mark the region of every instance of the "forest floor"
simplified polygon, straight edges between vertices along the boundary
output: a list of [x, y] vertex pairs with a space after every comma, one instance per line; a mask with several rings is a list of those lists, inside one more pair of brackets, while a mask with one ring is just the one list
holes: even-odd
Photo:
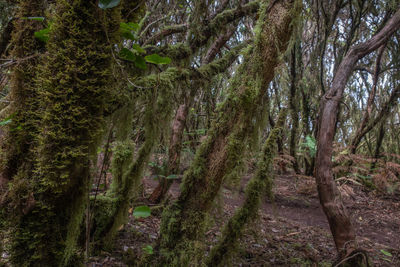
[[[275, 199], [273, 203], [267, 200], [263, 201], [258, 220], [247, 230], [236, 255], [228, 261], [227, 266], [332, 266], [336, 256], [336, 251], [326, 218], [320, 206], [315, 184], [312, 177], [285, 175], [276, 176], [274, 192]], [[340, 186], [344, 201], [347, 207], [357, 231], [358, 241], [362, 248], [366, 250], [376, 266], [400, 266], [400, 197], [380, 195], [373, 191], [366, 191], [364, 187], [348, 183]], [[94, 257], [88, 266], [132, 266], [145, 251], [143, 248], [153, 243], [158, 238], [161, 212], [159, 206], [152, 206], [152, 216], [144, 219], [136, 219], [132, 217], [120, 232], [115, 251], [110, 254], [105, 253], [98, 257]], [[233, 215], [236, 208], [240, 206], [244, 198], [243, 190], [224, 188], [213, 213], [213, 221], [215, 226], [206, 233], [206, 240], [210, 246], [217, 241], [224, 222]], [[145, 195], [151, 193], [153, 188], [157, 185], [157, 181], [147, 178], [144, 182], [144, 196], [137, 205], [149, 205], [146, 201]], [[171, 200], [177, 197], [179, 193], [179, 182], [175, 181], [170, 191]]]

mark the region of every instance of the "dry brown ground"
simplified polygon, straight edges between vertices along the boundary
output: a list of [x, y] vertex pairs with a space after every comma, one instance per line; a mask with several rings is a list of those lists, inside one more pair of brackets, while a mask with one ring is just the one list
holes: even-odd
[[[237, 254], [227, 262], [227, 266], [332, 266], [336, 256], [336, 252], [327, 221], [320, 207], [316, 191], [316, 187], [312, 178], [287, 175], [281, 175], [276, 178], [274, 191], [275, 197], [274, 203], [265, 200], [260, 211], [259, 219], [250, 226], [240, 244]], [[341, 188], [342, 194], [357, 231], [359, 243], [369, 254], [376, 266], [400, 266], [400, 200], [398, 196], [380, 196], [373, 192], [368, 192], [359, 186], [345, 183]], [[132, 218], [120, 233], [115, 252], [111, 254], [105, 254], [93, 258], [89, 266], [131, 266], [144, 253], [143, 247], [151, 244], [157, 239], [160, 222], [159, 207], [153, 206], [153, 216], [145, 219], [137, 220]], [[235, 210], [242, 203], [244, 194], [242, 190], [231, 190], [224, 187], [213, 214], [215, 225], [206, 233], [206, 239], [210, 246], [218, 239], [221, 227], [227, 218], [231, 217]], [[144, 182], [145, 193], [149, 194], [158, 183], [148, 177]], [[177, 181], [171, 189], [171, 199], [175, 198], [179, 193], [179, 186]], [[146, 204], [145, 197], [137, 205]]]

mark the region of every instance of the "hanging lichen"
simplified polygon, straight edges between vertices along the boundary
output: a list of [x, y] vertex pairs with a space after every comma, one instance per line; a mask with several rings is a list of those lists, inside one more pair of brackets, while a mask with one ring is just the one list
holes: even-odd
[[172, 102], [176, 87], [175, 82], [185, 80], [188, 75], [187, 71], [172, 67], [159, 74], [155, 74], [149, 75], [141, 79], [137, 84], [148, 87], [151, 93], [146, 94], [147, 103], [144, 120], [145, 122], [145, 142], [140, 148], [135, 161], [131, 164], [126, 172], [122, 173], [122, 182], [120, 188], [117, 188], [115, 194], [116, 208], [111, 217], [111, 220], [103, 235], [102, 243], [105, 248], [112, 246], [112, 241], [119, 228], [124, 224], [128, 217], [128, 211], [131, 201], [135, 195], [135, 191], [142, 177], [143, 171], [148, 162], [152, 151], [159, 138], [161, 131], [169, 126], [170, 117], [173, 106]]

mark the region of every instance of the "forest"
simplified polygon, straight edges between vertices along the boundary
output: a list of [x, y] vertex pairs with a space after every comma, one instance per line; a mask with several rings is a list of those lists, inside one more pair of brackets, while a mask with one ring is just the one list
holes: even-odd
[[400, 0], [37, 0], [0, 0], [0, 267], [41, 266], [308, 266], [338, 267], [400, 266]]

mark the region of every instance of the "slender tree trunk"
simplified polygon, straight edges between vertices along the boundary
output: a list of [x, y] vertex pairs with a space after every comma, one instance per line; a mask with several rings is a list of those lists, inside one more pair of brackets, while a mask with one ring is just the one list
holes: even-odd
[[291, 130], [289, 152], [293, 159], [293, 166], [294, 170], [298, 175], [300, 172], [297, 160], [297, 144], [298, 138], [297, 140], [299, 121], [297, 99], [297, 87], [298, 86], [296, 72], [296, 48], [297, 50], [296, 44], [294, 44], [291, 53], [291, 57], [290, 68], [291, 78], [290, 91], [289, 100], [291, 116]]
[[[352, 142], [352, 148], [356, 149], [364, 136], [369, 132], [378, 124], [384, 119], [384, 117], [388, 115], [398, 99], [400, 98], [400, 85], [393, 89], [393, 90], [389, 97], [389, 99], [385, 102], [380, 110], [374, 119], [372, 121], [369, 117], [365, 124], [362, 128], [360, 127], [359, 131], [354, 138]], [[354, 152], [355, 154], [355, 149]]]
[[374, 161], [372, 162], [370, 170], [373, 171], [380, 156], [380, 151], [383, 141], [385, 133], [385, 120], [383, 120], [380, 124], [380, 126], [378, 132], [376, 143], [375, 150], [373, 157], [374, 157]]
[[[188, 103], [189, 99], [186, 99], [184, 104], [180, 105], [176, 113], [174, 120], [172, 124], [172, 131], [170, 140], [170, 144], [168, 153], [167, 174], [176, 174], [179, 172], [179, 168], [181, 152], [183, 134], [188, 113], [190, 105], [190, 103]], [[157, 186], [149, 198], [150, 201], [154, 203], [159, 203], [165, 196], [169, 189], [172, 184], [173, 180], [169, 179], [162, 178]]]
[[351, 143], [351, 154], [355, 154], [358, 146], [361, 140], [366, 133], [363, 131], [367, 125], [368, 122], [370, 118], [373, 108], [374, 101], [376, 93], [377, 84], [380, 71], [380, 64], [383, 53], [384, 52], [386, 47], [386, 42], [385, 44], [381, 46], [378, 52], [374, 73], [373, 80], [373, 85], [371, 89], [370, 93], [368, 97], [366, 109], [363, 115], [363, 117], [359, 127], [356, 132], [354, 137]]
[[390, 36], [400, 27], [400, 11], [399, 9], [386, 24], [382, 30], [367, 41], [351, 48], [342, 60], [334, 77], [331, 87], [322, 98], [320, 106], [318, 127], [317, 150], [315, 175], [318, 188], [319, 196], [322, 207], [327, 217], [339, 256], [342, 258], [352, 253], [357, 247], [355, 240], [355, 232], [346, 209], [341, 199], [340, 193], [333, 178], [332, 169], [332, 152], [338, 108], [347, 82], [357, 61], [366, 55], [375, 50], [387, 41]]

